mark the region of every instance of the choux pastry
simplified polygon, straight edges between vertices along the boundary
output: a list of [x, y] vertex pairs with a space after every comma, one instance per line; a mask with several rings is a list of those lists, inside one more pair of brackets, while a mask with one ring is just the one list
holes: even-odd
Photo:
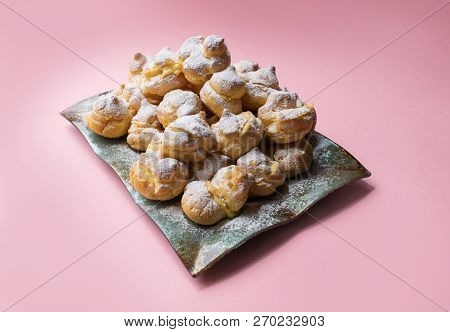
[[225, 109], [234, 114], [238, 114], [242, 112], [242, 104], [241, 99], [246, 92], [245, 84], [237, 74], [234, 67], [231, 66], [224, 70], [213, 74], [210, 80], [205, 83], [200, 92], [200, 97], [202, 101], [208, 108], [213, 113], [220, 117]]
[[258, 63], [248, 60], [241, 60], [241, 61], [237, 63], [234, 65], [239, 76], [241, 76], [249, 72], [253, 72], [259, 69], [260, 68]]
[[184, 42], [177, 53], [182, 65], [182, 70], [187, 80], [194, 86], [201, 86], [216, 72], [222, 71], [230, 65], [231, 57], [223, 38], [215, 35], [212, 35], [207, 37], [199, 36], [192, 37]]
[[251, 189], [255, 182], [253, 176], [252, 176], [239, 166], [232, 165], [219, 169], [211, 181], [206, 181], [206, 186], [209, 193], [213, 196], [215, 201], [224, 209], [228, 217], [235, 217], [247, 200]]
[[211, 225], [227, 217], [226, 210], [216, 202], [214, 198], [207, 188], [205, 181], [194, 181], [187, 184], [181, 200], [181, 204], [183, 211], [187, 216], [190, 219], [196, 223], [203, 225]]
[[204, 113], [192, 115], [180, 117], [166, 127], [164, 133], [157, 139], [153, 139], [148, 146], [147, 150], [158, 151], [164, 157], [170, 157], [185, 162], [199, 162], [207, 158], [206, 152], [215, 150], [216, 141], [211, 129], [204, 118]]
[[258, 148], [254, 148], [246, 154], [241, 157], [237, 160], [237, 166], [239, 166], [253, 176], [255, 180], [255, 184], [250, 191], [250, 196], [266, 196], [271, 194], [276, 191], [276, 188], [285, 182], [286, 176], [283, 167], [277, 161], [273, 161], [259, 150]]
[[139, 78], [142, 73], [143, 69], [147, 63], [148, 61], [148, 57], [140, 53], [136, 53], [133, 57], [134, 58], [130, 61], [129, 72], [129, 82], [136, 82]]
[[128, 83], [120, 86], [120, 88], [116, 91], [116, 95], [119, 96], [129, 103], [129, 109], [131, 113], [133, 116], [137, 113], [141, 106], [141, 100], [145, 99], [137, 84], [134, 82], [130, 82]]
[[143, 69], [139, 82], [140, 88], [145, 97], [149, 98], [153, 101], [161, 100], [164, 95], [173, 90], [185, 88], [188, 84], [181, 70], [181, 65], [177, 58], [176, 54], [166, 47], [164, 48], [152, 58], [150, 58]]
[[263, 125], [260, 119], [256, 118], [251, 112], [244, 112], [237, 115], [234, 114], [225, 110], [222, 116], [218, 122], [212, 125], [212, 130], [215, 135], [217, 142], [217, 150], [221, 153], [235, 160], [255, 147], [259, 144], [263, 136]]
[[276, 74], [275, 67], [271, 66], [266, 68], [259, 68], [258, 64], [251, 61], [245, 60], [235, 64], [237, 73], [246, 84], [246, 92], [242, 99], [242, 103], [245, 108], [250, 110], [255, 111], [266, 103], [269, 94], [272, 89], [276, 90], [280, 90], [279, 83]]
[[185, 132], [194, 138], [199, 141], [201, 148], [207, 151], [212, 151], [215, 149], [216, 143], [215, 137], [208, 123], [206, 122], [204, 113], [194, 114], [196, 115], [184, 116], [179, 118], [173, 122], [167, 127], [167, 131], [178, 132]]
[[273, 159], [279, 162], [289, 177], [292, 177], [309, 170], [311, 166], [313, 158], [313, 149], [311, 145], [306, 138], [296, 142], [287, 144], [283, 144], [275, 145], [274, 148]]
[[219, 36], [211, 35], [206, 37], [197, 36], [187, 39], [175, 53], [166, 47], [152, 57], [137, 52], [130, 62], [127, 82], [114, 91], [100, 96], [84, 118], [87, 128], [103, 137], [116, 138], [128, 134], [127, 142], [132, 149], [143, 152], [129, 170], [130, 182], [137, 192], [151, 200], [170, 200], [184, 192], [180, 203], [186, 216], [196, 223], [204, 225], [212, 225], [226, 218], [232, 218], [238, 214], [249, 197], [258, 197], [273, 194], [289, 178], [305, 172], [312, 168], [313, 148], [306, 138], [315, 128], [317, 117], [314, 107], [302, 102], [296, 93], [281, 89], [274, 66], [261, 68], [257, 62], [243, 60], [231, 66], [231, 56], [224, 39]]
[[130, 125], [132, 116], [130, 112], [128, 103], [113, 93], [109, 93], [99, 97], [97, 101], [94, 104], [91, 111], [85, 115], [85, 122], [88, 128], [97, 134], [109, 138], [115, 138], [120, 137], [126, 134]]
[[209, 153], [206, 159], [198, 163], [191, 164], [190, 172], [192, 180], [199, 180], [206, 181], [211, 179], [219, 169], [228, 166], [232, 164], [232, 159], [224, 155], [217, 153]]
[[268, 98], [266, 104], [259, 108], [258, 113], [258, 117], [264, 125], [266, 136], [271, 140], [277, 143], [288, 143], [300, 140], [309, 132], [314, 129], [316, 121], [316, 113], [313, 106], [302, 104], [296, 93], [287, 91], [283, 91], [271, 90]]
[[154, 139], [158, 138], [161, 133], [160, 131], [154, 128], [140, 128], [133, 131], [129, 131], [127, 138], [127, 142], [130, 146], [132, 148], [139, 151], [146, 151], [150, 142]]
[[130, 146], [135, 149], [141, 151], [146, 151], [148, 145], [154, 137], [158, 135], [161, 131], [162, 127], [157, 118], [156, 109], [156, 105], [150, 104], [144, 99], [138, 112], [131, 120], [131, 125], [128, 131], [127, 141]]
[[254, 178], [239, 167], [234, 165], [220, 169], [211, 181], [195, 181], [191, 182], [187, 185], [181, 201], [183, 211], [194, 222], [205, 225], [211, 225], [227, 217], [231, 218], [237, 215], [247, 199], [251, 188], [254, 184]]
[[182, 193], [188, 181], [188, 169], [186, 165], [179, 161], [171, 158], [162, 158], [157, 154], [148, 152], [140, 154], [136, 163], [130, 168], [130, 181], [133, 188], [143, 196], [151, 200], [156, 200], [163, 201], [171, 199]]
[[203, 107], [202, 103], [198, 95], [190, 91], [186, 91], [178, 89], [168, 92], [164, 97], [162, 101], [158, 106], [157, 111], [157, 115], [159, 120], [164, 127], [167, 127], [170, 123], [174, 121], [178, 118], [184, 116], [197, 114], [201, 112]]

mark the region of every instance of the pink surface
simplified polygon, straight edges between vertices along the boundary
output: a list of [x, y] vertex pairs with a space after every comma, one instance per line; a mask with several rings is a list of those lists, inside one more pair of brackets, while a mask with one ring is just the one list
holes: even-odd
[[[298, 222], [266, 233], [244, 245], [200, 278], [192, 279], [154, 223], [145, 216], [81, 259], [76, 260], [142, 214], [112, 170], [96, 157], [78, 131], [59, 115], [60, 111], [81, 99], [114, 87], [114, 83], [4, 6], [0, 4], [2, 120], [3, 124], [0, 198], [0, 309], [5, 309], [46, 281], [42, 286], [9, 309], [20, 311], [232, 311], [423, 311], [450, 309], [449, 138], [450, 32], [450, 5], [444, 8], [314, 98], [319, 117], [318, 130], [347, 148], [373, 173], [372, 177], [344, 188], [319, 203], [310, 211], [323, 225], [304, 215]], [[216, 33], [225, 36], [234, 60], [249, 59], [276, 65], [280, 82], [307, 99], [445, 3], [441, 0], [420, 1], [320, 2], [255, 1], [229, 6], [202, 1], [190, 6], [178, 0], [158, 3], [114, 1], [5, 1], [9, 6], [120, 82], [126, 80], [128, 61], [137, 49], [152, 54], [167, 45], [175, 49], [190, 35]], [[76, 261], [48, 282], [51, 276]]]

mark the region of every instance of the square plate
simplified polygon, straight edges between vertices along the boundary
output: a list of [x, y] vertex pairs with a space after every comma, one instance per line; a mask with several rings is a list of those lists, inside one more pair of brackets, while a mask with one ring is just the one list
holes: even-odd
[[212, 226], [201, 226], [190, 221], [182, 212], [180, 197], [164, 202], [148, 200], [136, 192], [129, 183], [129, 170], [132, 163], [136, 160], [139, 153], [128, 146], [126, 138], [110, 139], [102, 137], [88, 130], [83, 121], [84, 114], [90, 110], [93, 104], [102, 93], [79, 102], [62, 112], [61, 115], [77, 127], [89, 143], [96, 154], [114, 169], [125, 185], [134, 200], [152, 219], [160, 228], [192, 276], [196, 276], [210, 267], [231, 251], [262, 232], [293, 221], [318, 201], [335, 190], [353, 181], [370, 176], [369, 172], [349, 153], [337, 144], [317, 132], [313, 132], [309, 139], [313, 147], [313, 163], [309, 172], [301, 177], [287, 182], [279, 188], [275, 194], [265, 197], [249, 200], [237, 217], [223, 220]]

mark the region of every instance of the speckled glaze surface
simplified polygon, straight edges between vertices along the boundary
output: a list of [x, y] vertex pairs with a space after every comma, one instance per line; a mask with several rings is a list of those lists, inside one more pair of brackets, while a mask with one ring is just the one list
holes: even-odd
[[308, 174], [287, 182], [279, 188], [275, 194], [261, 198], [249, 200], [236, 218], [226, 219], [212, 226], [201, 226], [190, 221], [183, 213], [181, 207], [180, 197], [165, 202], [151, 201], [143, 197], [132, 188], [129, 182], [129, 170], [131, 165], [137, 158], [138, 152], [129, 147], [125, 138], [113, 139], [104, 138], [88, 130], [83, 121], [83, 116], [91, 107], [100, 94], [81, 101], [60, 114], [77, 127], [89, 143], [96, 154], [112, 167], [122, 180], [135, 202], [144, 210], [159, 227], [191, 274], [195, 276], [209, 268], [227, 254], [251, 238], [263, 232], [273, 228], [293, 221], [319, 200], [342, 186], [359, 179], [370, 176], [370, 172], [365, 169], [351, 154], [335, 143], [317, 132], [311, 134], [310, 141], [314, 149], [312, 166]]

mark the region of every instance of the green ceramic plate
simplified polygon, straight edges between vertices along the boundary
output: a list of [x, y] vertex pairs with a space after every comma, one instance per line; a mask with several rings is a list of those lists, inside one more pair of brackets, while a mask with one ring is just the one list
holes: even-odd
[[137, 158], [138, 153], [128, 146], [125, 138], [115, 139], [108, 139], [97, 135], [88, 130], [83, 122], [83, 114], [89, 111], [92, 105], [100, 95], [96, 95], [72, 106], [60, 114], [77, 127], [87, 140], [96, 154], [112, 167], [122, 180], [134, 200], [156, 223], [162, 231], [190, 273], [195, 276], [209, 268], [228, 253], [238, 247], [251, 238], [265, 231], [292, 221], [318, 201], [335, 190], [353, 181], [370, 176], [370, 174], [354, 157], [341, 147], [317, 132], [312, 133], [310, 140], [314, 148], [313, 164], [309, 173], [301, 178], [289, 181], [279, 188], [279, 192], [267, 197], [248, 201], [239, 215], [232, 219], [226, 219], [213, 226], [202, 226], [195, 224], [184, 216], [179, 198], [164, 202], [151, 201], [139, 195], [129, 184], [129, 167]]

